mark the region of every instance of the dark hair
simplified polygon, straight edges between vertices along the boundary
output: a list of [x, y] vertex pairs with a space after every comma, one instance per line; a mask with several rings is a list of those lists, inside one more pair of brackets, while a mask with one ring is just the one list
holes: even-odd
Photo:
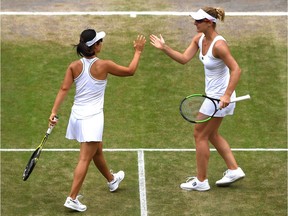
[[76, 51], [79, 56], [84, 57], [89, 57], [95, 55], [95, 51], [94, 50], [95, 44], [100, 44], [98, 43], [102, 42], [102, 39], [98, 40], [96, 43], [91, 46], [90, 47], [86, 45], [86, 42], [90, 41], [94, 39], [96, 35], [96, 31], [93, 29], [86, 29], [81, 33], [79, 43], [76, 45], [73, 46], [76, 47]]

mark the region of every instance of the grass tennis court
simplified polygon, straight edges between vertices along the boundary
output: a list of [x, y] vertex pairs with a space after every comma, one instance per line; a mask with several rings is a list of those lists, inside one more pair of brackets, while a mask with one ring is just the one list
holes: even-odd
[[[112, 59], [120, 64], [128, 64], [133, 52], [132, 43], [138, 33], [143, 33], [148, 39], [149, 33], [162, 34], [168, 44], [181, 50], [187, 47], [196, 31], [190, 17], [150, 16], [139, 16], [134, 19], [127, 16], [98, 16], [40, 17], [2, 16], [1, 34], [1, 149], [32, 149], [37, 146], [47, 128], [47, 121], [57, 92], [68, 64], [77, 57], [70, 44], [77, 43], [79, 33], [88, 26], [107, 32], [102, 53], [98, 57]], [[209, 171], [209, 181], [212, 188], [209, 192], [203, 193], [182, 191], [179, 186], [187, 176], [195, 175], [195, 152], [175, 151], [144, 151], [147, 208], [148, 216], [217, 215], [287, 215], [287, 151], [244, 151], [235, 152], [236, 158], [248, 177], [229, 188], [218, 188], [214, 184], [222, 175], [226, 168], [224, 163], [216, 152], [211, 152]], [[136, 76], [127, 78], [109, 77], [105, 100], [105, 120], [104, 143], [106, 149], [194, 149], [193, 126], [183, 120], [179, 113], [179, 103], [183, 97], [192, 93], [203, 93], [204, 87], [203, 68], [197, 58], [183, 66], [174, 62], [147, 43]], [[242, 77], [237, 89], [238, 96], [250, 93], [252, 100], [238, 103], [234, 117], [226, 117], [220, 131], [233, 148], [282, 148], [287, 149], [287, 29], [283, 32], [283, 26], [287, 26], [287, 17], [227, 17], [226, 21], [217, 27], [220, 33], [228, 40], [233, 54], [243, 71]], [[13, 216], [22, 215], [39, 215], [43, 216], [60, 215], [76, 215], [63, 207], [64, 202], [70, 188], [74, 168], [77, 162], [78, 152], [56, 152], [44, 151], [37, 166], [26, 183], [22, 181], [22, 173], [31, 152], [1, 152], [1, 215]], [[83, 202], [89, 207], [83, 215], [95, 215], [112, 216], [117, 215], [134, 216], [141, 215], [139, 187], [138, 158], [137, 151], [105, 151], [107, 163], [115, 172], [122, 168], [127, 174], [118, 192], [111, 194], [107, 189], [105, 180], [91, 164], [86, 180], [81, 191], [84, 196]], [[73, 98], [73, 90], [59, 112], [60, 120], [47, 142], [45, 147], [49, 149], [78, 148], [78, 143], [69, 141], [64, 138], [67, 123]]]

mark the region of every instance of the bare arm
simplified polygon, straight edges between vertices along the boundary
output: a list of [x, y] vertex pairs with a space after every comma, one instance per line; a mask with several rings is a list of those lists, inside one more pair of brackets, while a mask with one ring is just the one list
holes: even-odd
[[227, 107], [230, 102], [230, 98], [238, 83], [241, 75], [241, 70], [238, 64], [234, 58], [231, 54], [228, 46], [226, 42], [224, 41], [218, 41], [215, 45], [213, 51], [213, 55], [218, 58], [222, 59], [229, 69], [230, 71], [230, 78], [228, 86], [224, 94], [220, 99], [221, 100], [220, 107]]
[[201, 35], [201, 34], [196, 35], [192, 40], [192, 41], [189, 46], [184, 52], [185, 53], [180, 53], [180, 52], [173, 49], [166, 44], [165, 45], [165, 41], [161, 34], [160, 33], [160, 37], [158, 37], [152, 34], [151, 36], [150, 34], [150, 43], [155, 47], [158, 49], [162, 50], [164, 53], [177, 62], [182, 64], [186, 64], [188, 62], [194, 57], [198, 50], [198, 42]]
[[67, 68], [65, 76], [61, 86], [55, 99], [53, 107], [51, 111], [51, 114], [49, 118], [49, 122], [52, 124], [56, 124], [58, 122], [54, 120], [53, 120], [57, 113], [60, 106], [64, 100], [72, 85], [74, 81], [73, 78], [72, 70], [73, 66], [71, 65], [74, 63], [70, 63], [72, 64]]
[[104, 64], [105, 66], [106, 71], [111, 74], [117, 76], [133, 76], [136, 71], [140, 60], [141, 54], [144, 48], [146, 41], [145, 37], [142, 35], [138, 35], [137, 39], [133, 42], [135, 44], [133, 45], [135, 50], [134, 55], [128, 67], [122, 66], [117, 64], [112, 61], [108, 60], [106, 60]]

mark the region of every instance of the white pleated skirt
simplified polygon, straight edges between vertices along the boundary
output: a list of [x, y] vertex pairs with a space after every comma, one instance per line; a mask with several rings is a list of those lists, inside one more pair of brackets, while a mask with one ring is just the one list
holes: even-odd
[[79, 142], [101, 142], [102, 140], [104, 124], [104, 115], [103, 111], [99, 113], [94, 115], [93, 115], [88, 118], [84, 119], [78, 119], [74, 116], [72, 111], [70, 116], [68, 126], [67, 125], [66, 138], [69, 139], [76, 140]]

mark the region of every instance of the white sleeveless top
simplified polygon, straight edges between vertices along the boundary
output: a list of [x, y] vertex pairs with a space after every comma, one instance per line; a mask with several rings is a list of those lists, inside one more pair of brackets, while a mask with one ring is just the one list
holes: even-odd
[[[224, 61], [218, 58], [215, 58], [212, 53], [213, 47], [215, 43], [219, 40], [223, 40], [226, 41], [223, 37], [219, 35], [215, 37], [208, 50], [205, 56], [202, 53], [202, 46], [203, 40], [205, 35], [203, 34], [200, 38], [198, 44], [200, 50], [199, 57], [200, 61], [204, 64], [205, 80], [205, 94], [210, 97], [218, 99], [222, 96], [223, 96], [228, 86], [229, 81], [230, 77], [230, 73], [229, 68], [225, 65]], [[231, 99], [235, 97], [235, 92], [231, 95]]]
[[103, 111], [104, 101], [104, 96], [107, 83], [107, 79], [103, 80], [98, 80], [93, 77], [90, 72], [91, 67], [94, 62], [99, 59], [95, 57], [96, 58], [90, 59], [84, 58], [80, 59], [83, 65], [83, 69], [80, 75], [74, 80], [76, 87], [76, 91], [74, 99], [74, 103], [72, 107], [72, 113], [76, 119], [85, 119], [90, 117]]

